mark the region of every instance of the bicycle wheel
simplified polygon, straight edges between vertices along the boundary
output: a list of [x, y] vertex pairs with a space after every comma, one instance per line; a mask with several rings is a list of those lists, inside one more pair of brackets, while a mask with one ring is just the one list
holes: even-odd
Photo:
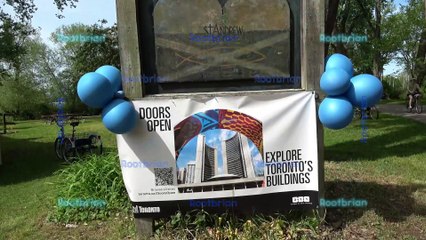
[[371, 107], [369, 111], [369, 116], [370, 114], [371, 119], [378, 119], [379, 117], [379, 113], [378, 109], [374, 106], [372, 107]]
[[422, 113], [422, 107], [421, 100], [418, 98], [416, 101], [416, 107], [415, 105], [416, 111], [418, 114]]
[[76, 160], [78, 157], [77, 149], [74, 147], [72, 142], [71, 139], [67, 138], [66, 137], [63, 141], [62, 148], [62, 155], [64, 160], [68, 163], [70, 163]]
[[354, 114], [353, 119], [361, 119], [362, 117], [362, 113], [361, 109], [360, 109], [356, 107], [354, 110]]
[[62, 148], [63, 142], [62, 143], [62, 138], [57, 137], [54, 143], [54, 145], [56, 156], [58, 159], [63, 160]]
[[90, 152], [93, 153], [98, 154], [102, 154], [103, 150], [103, 146], [102, 144], [101, 137], [97, 135], [90, 135], [89, 138], [90, 144], [89, 149], [90, 147]]

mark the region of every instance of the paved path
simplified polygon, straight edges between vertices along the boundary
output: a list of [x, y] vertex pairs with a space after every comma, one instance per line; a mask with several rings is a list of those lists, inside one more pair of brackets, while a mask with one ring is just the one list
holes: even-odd
[[385, 104], [383, 105], [378, 105], [378, 107], [379, 111], [393, 115], [401, 116], [415, 120], [425, 123], [426, 123], [426, 115], [425, 110], [426, 112], [425, 106], [423, 106], [423, 111], [421, 114], [413, 113], [408, 113], [406, 108], [405, 105], [395, 104]]

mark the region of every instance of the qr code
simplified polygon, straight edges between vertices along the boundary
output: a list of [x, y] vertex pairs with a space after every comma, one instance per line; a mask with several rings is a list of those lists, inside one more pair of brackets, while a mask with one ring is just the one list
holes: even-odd
[[169, 168], [154, 168], [155, 180], [155, 184], [156, 186], [160, 186], [173, 185], [173, 168], [171, 167]]

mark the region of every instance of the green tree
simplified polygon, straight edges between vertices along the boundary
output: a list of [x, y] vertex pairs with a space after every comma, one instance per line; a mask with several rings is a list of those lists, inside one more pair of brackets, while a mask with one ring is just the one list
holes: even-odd
[[422, 83], [424, 80], [426, 73], [426, 35], [425, 6], [422, 0], [410, 0], [408, 5], [401, 7], [401, 11], [393, 17], [390, 24], [398, 34], [398, 46], [396, 59], [399, 64], [403, 65], [406, 71], [410, 73], [411, 77], [415, 77]]
[[[36, 5], [34, 4], [34, 0], [7, 0], [2, 3], [3, 6], [8, 5], [12, 7], [19, 20], [22, 23], [31, 21], [32, 15], [37, 9]], [[52, 1], [57, 7], [60, 12], [61, 12], [66, 8], [64, 7], [70, 6], [71, 8], [75, 8], [78, 1], [79, 0], [52, 0]], [[63, 18], [63, 15], [57, 13], [58, 18]], [[0, 14], [5, 12], [1, 8], [0, 10]]]
[[[94, 71], [102, 65], [112, 65], [120, 68], [120, 64], [118, 43], [117, 26], [107, 27], [102, 26], [108, 22], [104, 20], [97, 24], [90, 26], [79, 24], [75, 24], [68, 26], [64, 26], [60, 28], [54, 33], [52, 33], [52, 39], [58, 46], [58, 50], [53, 53], [57, 56], [57, 62], [62, 64], [56, 68], [62, 70], [56, 76], [56, 80], [51, 82], [53, 87], [52, 92], [60, 93], [64, 93], [67, 103], [66, 108], [72, 112], [82, 112], [88, 110], [86, 106], [80, 102], [76, 93], [78, 80], [86, 73]], [[105, 36], [105, 41], [99, 42], [70, 42], [62, 42], [58, 36], [67, 36], [80, 35]], [[92, 109], [91, 112], [97, 112]], [[49, 65], [47, 62], [46, 69]]]
[[[14, 15], [6, 13], [3, 8], [0, 8], [0, 86], [7, 76], [11, 76], [7, 73], [19, 64], [16, 63], [23, 54], [25, 54], [25, 48], [23, 47], [23, 43], [26, 39], [26, 38], [35, 33], [35, 30], [32, 28], [31, 23], [32, 16], [37, 9], [34, 0], [6, 0], [1, 3], [2, 7], [8, 5], [13, 9]], [[75, 3], [79, 0], [53, 0], [60, 12], [62, 12], [66, 6], [75, 7]], [[64, 17], [61, 14], [56, 14], [60, 18]]]
[[[333, 43], [329, 45], [333, 52], [338, 52], [349, 56], [352, 60], [354, 64], [356, 72], [370, 73], [381, 78], [383, 73], [383, 66], [391, 60], [395, 53], [397, 46], [395, 39], [395, 32], [387, 23], [389, 19], [394, 13], [395, 8], [391, 0], [340, 0], [333, 32], [335, 34], [344, 34], [349, 35], [353, 34], [360, 35], [366, 35], [368, 38], [368, 42], [352, 43]], [[333, 21], [327, 19], [328, 23]], [[330, 29], [330, 26], [326, 27], [326, 29]]]
[[49, 109], [48, 102], [46, 95], [47, 86], [48, 82], [43, 77], [40, 73], [39, 64], [41, 57], [40, 53], [45, 46], [37, 35], [36, 36], [32, 39], [27, 39], [23, 44], [23, 46], [26, 50], [24, 55], [20, 56], [18, 60], [14, 62], [14, 68], [8, 72], [8, 74], [4, 79], [3, 84], [0, 88], [0, 94], [2, 97], [0, 100], [0, 110], [13, 113], [21, 117], [28, 118], [33, 118], [47, 113]]
[[[4, 8], [0, 8], [0, 95], [2, 96], [0, 100], [0, 110], [12, 112], [21, 115], [37, 112], [35, 109], [41, 106], [41, 101], [44, 97], [44, 90], [35, 78], [26, 68], [31, 64], [27, 59], [37, 57], [34, 54], [35, 49], [31, 42], [31, 37], [35, 36], [35, 31], [31, 25], [31, 19], [33, 14], [37, 9], [33, 0], [6, 0], [1, 3], [2, 7], [8, 5], [12, 8], [13, 13], [9, 14], [4, 11]], [[57, 5], [59, 12], [63, 11], [66, 6], [75, 7], [75, 3], [79, 0], [52, 0]], [[57, 14], [59, 18], [64, 16]]]
[[406, 91], [402, 76], [398, 76], [386, 75], [388, 76], [384, 76], [382, 83], [384, 88], [384, 92], [387, 97], [387, 98], [394, 99], [398, 99], [405, 94], [406, 94]]
[[27, 38], [31, 31], [31, 28], [26, 25], [14, 22], [11, 16], [0, 12], [0, 87], [4, 80], [11, 77], [11, 73], [15, 71], [19, 71], [17, 68], [19, 67], [22, 55], [25, 54], [26, 50], [23, 43]]

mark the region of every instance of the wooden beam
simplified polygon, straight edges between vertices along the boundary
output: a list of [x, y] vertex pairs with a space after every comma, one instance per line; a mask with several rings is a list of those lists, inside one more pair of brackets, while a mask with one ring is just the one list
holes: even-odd
[[[139, 42], [139, 34], [137, 20], [137, 16], [138, 0], [116, 0], [117, 23], [118, 29], [119, 48], [122, 77], [122, 84], [124, 92], [127, 98], [134, 100], [141, 99], [143, 95], [142, 83], [141, 79], [142, 73]], [[135, 218], [135, 224], [138, 236], [138, 239], [146, 239], [153, 236], [153, 219], [149, 218]], [[130, 78], [137, 79], [136, 81], [129, 81]]]
[[4, 112], [3, 117], [3, 133], [6, 134], [6, 115]]
[[153, 225], [154, 227], [153, 220], [154, 219], [146, 218], [135, 218], [135, 222], [137, 233], [137, 239], [150, 239], [150, 237], [152, 237], [154, 232]]
[[[126, 97], [132, 100], [141, 99], [143, 96], [142, 85], [142, 81], [140, 81], [142, 73], [140, 55], [139, 40], [137, 20], [137, 0], [116, 0], [117, 21], [120, 58], [122, 77], [122, 84]], [[129, 81], [130, 77], [137, 79], [137, 81]]]
[[[302, 88], [309, 91], [309, 90], [316, 91], [318, 97], [317, 102], [317, 107], [319, 104], [319, 99], [323, 99], [325, 95], [320, 89], [319, 82], [324, 69], [324, 45], [320, 41], [319, 37], [324, 31], [325, 0], [303, 0], [302, 9], [302, 37], [301, 42], [302, 48], [301, 59], [302, 70], [301, 74], [302, 78]], [[318, 153], [319, 186], [319, 195], [320, 199], [324, 197], [324, 131], [323, 126], [317, 116], [317, 131]], [[320, 218], [324, 217], [324, 208], [320, 208], [319, 211]]]
[[[301, 51], [301, 66], [302, 88], [308, 91], [316, 91], [322, 99], [324, 95], [320, 90], [319, 85], [319, 81], [324, 68], [324, 46], [319, 40], [320, 33], [324, 33], [324, 0], [302, 0], [301, 15]], [[117, 12], [117, 19], [119, 39], [121, 66], [123, 77], [123, 88], [127, 97], [132, 100], [143, 99], [143, 88], [142, 81], [127, 81], [130, 77], [134, 77], [140, 80], [143, 71], [141, 65], [141, 51], [139, 43], [138, 16], [138, 0], [116, 0]], [[323, 127], [318, 120], [318, 126], [317, 130], [318, 138], [319, 182], [320, 196], [324, 195], [324, 156]], [[138, 236], [143, 237], [149, 237], [153, 235], [153, 219], [135, 219]]]
[[320, 34], [324, 33], [324, 14], [325, 0], [303, 0], [302, 9], [302, 24], [301, 28], [302, 34], [301, 42], [302, 48], [302, 61], [301, 59], [302, 70], [301, 74], [302, 78], [302, 87], [306, 90], [314, 90], [318, 92], [318, 94], [323, 95], [320, 91], [319, 81], [324, 69], [324, 45], [319, 41]]
[[2, 161], [1, 152], [1, 144], [0, 146], [0, 167], [2, 165]]

